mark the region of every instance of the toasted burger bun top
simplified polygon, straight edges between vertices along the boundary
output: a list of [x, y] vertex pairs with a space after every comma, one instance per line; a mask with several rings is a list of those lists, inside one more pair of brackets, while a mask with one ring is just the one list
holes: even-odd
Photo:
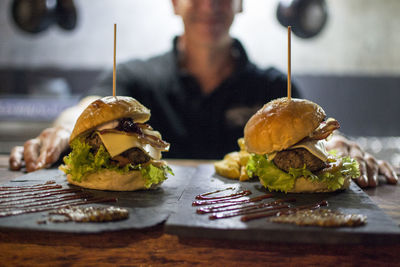
[[144, 106], [135, 99], [131, 97], [121, 96], [107, 96], [92, 102], [82, 113], [77, 120], [70, 138], [70, 142], [80, 135], [100, 125], [110, 121], [122, 118], [132, 118], [134, 122], [143, 123], [150, 119], [150, 110]]
[[244, 136], [246, 148], [248, 152], [259, 154], [266, 154], [286, 149], [295, 144], [314, 131], [324, 119], [326, 115], [323, 109], [318, 105], [308, 100], [292, 98], [290, 101], [287, 97], [273, 100], [264, 105], [261, 109], [254, 114], [247, 123], [244, 130]]

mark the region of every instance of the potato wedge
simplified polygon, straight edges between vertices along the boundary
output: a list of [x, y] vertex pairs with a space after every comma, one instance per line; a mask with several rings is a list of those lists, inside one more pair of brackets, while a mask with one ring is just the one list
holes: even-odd
[[231, 160], [222, 160], [214, 163], [214, 166], [217, 173], [218, 174], [225, 177], [233, 179], [239, 179], [240, 175], [240, 166], [238, 162]]
[[246, 170], [246, 166], [249, 159], [251, 155], [245, 150], [244, 138], [238, 138], [238, 144], [240, 148], [240, 151], [234, 151], [229, 153], [224, 156], [223, 160], [218, 161], [214, 163], [214, 168], [215, 166], [216, 173], [222, 176], [233, 179], [238, 179], [242, 181], [250, 180]]

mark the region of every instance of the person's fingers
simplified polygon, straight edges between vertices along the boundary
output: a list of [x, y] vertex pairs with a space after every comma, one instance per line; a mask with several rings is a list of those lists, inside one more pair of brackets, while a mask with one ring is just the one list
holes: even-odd
[[327, 142], [326, 147], [327, 151], [334, 150], [336, 151], [338, 156], [347, 156], [349, 152], [349, 147], [350, 141], [345, 138], [341, 136], [334, 136]]
[[36, 162], [35, 168], [36, 170], [41, 169], [45, 167], [45, 160], [47, 156], [47, 150], [45, 146], [41, 146], [40, 152]]
[[395, 171], [391, 165], [385, 161], [377, 160], [371, 155], [363, 151], [358, 144], [349, 140], [342, 136], [338, 135], [334, 135], [331, 140], [328, 141], [326, 146], [327, 150], [336, 150], [338, 156], [349, 156], [352, 158], [356, 159], [359, 164], [360, 173], [361, 173], [360, 177], [356, 179], [358, 185], [363, 188], [368, 186], [372, 187], [376, 187], [379, 182], [379, 174], [383, 174], [389, 184], [397, 184], [398, 180], [398, 177]]
[[364, 153], [363, 151], [358, 144], [354, 143], [351, 143], [349, 147], [349, 154], [351, 158], [356, 158], [360, 159], [364, 158]]
[[365, 153], [365, 160], [367, 167], [368, 185], [370, 187], [376, 187], [378, 184], [378, 169], [379, 171], [378, 163], [375, 158], [371, 155], [367, 153]]
[[348, 143], [342, 140], [337, 140], [331, 144], [333, 145], [328, 147], [328, 150], [335, 150], [338, 156], [347, 156], [349, 153], [349, 147]]
[[41, 145], [39, 156], [36, 162], [36, 164], [35, 168], [37, 169], [41, 169], [45, 167], [45, 163], [47, 156], [47, 151], [49, 147], [52, 138], [52, 134], [54, 134], [54, 129], [52, 132], [51, 128], [50, 128], [43, 130], [42, 133], [41, 133], [38, 138], [40, 139]]
[[365, 160], [364, 162], [364, 158], [355, 158], [359, 164], [360, 175], [361, 176], [356, 179], [356, 183], [362, 188], [364, 188], [368, 186], [368, 185], [367, 166]]
[[382, 160], [378, 160], [379, 172], [381, 174], [385, 176], [386, 180], [389, 184], [397, 184], [398, 180], [398, 177], [393, 167], [386, 161]]
[[22, 146], [15, 146], [11, 151], [9, 159], [9, 166], [11, 170], [19, 170], [22, 168], [23, 164], [23, 159], [24, 147]]
[[53, 128], [51, 132], [47, 132], [40, 136], [42, 140], [42, 147], [36, 168], [47, 168], [57, 161], [62, 153], [68, 148], [68, 142], [70, 134], [67, 130], [60, 128]]
[[40, 140], [38, 139], [29, 139], [24, 145], [24, 158], [27, 172], [31, 172], [35, 170], [36, 170], [36, 162], [39, 156], [40, 146]]
[[44, 160], [45, 167], [48, 167], [59, 159], [60, 156], [68, 147], [69, 134], [61, 134], [59, 133], [58, 135], [54, 136], [53, 140], [49, 144], [46, 151], [46, 157]]
[[364, 153], [360, 147], [355, 143], [353, 142], [349, 144], [349, 156], [352, 158], [356, 159], [359, 164], [360, 175], [361, 176], [356, 179], [357, 184], [362, 188], [366, 188], [369, 184], [368, 173], [367, 164], [364, 158]]
[[70, 133], [69, 131], [62, 131], [64, 132], [58, 134], [59, 138], [56, 140], [56, 144], [48, 151], [48, 156], [46, 160], [46, 162], [47, 164], [51, 162], [52, 163], [56, 162], [60, 157], [61, 154], [68, 149], [69, 145], [69, 141]]

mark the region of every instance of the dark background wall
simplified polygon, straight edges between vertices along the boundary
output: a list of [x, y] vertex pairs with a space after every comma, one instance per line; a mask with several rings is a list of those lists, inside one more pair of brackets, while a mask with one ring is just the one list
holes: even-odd
[[349, 135], [358, 136], [400, 136], [400, 122], [399, 118], [400, 110], [400, 106], [398, 102], [400, 99], [400, 77], [388, 76], [344, 76], [322, 75], [318, 76], [302, 75], [295, 78], [305, 98], [312, 100], [320, 104], [325, 110], [328, 116], [336, 118], [341, 124], [341, 131]]

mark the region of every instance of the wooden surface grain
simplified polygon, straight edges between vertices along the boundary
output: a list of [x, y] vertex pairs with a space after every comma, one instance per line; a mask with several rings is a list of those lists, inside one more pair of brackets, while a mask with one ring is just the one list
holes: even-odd
[[235, 242], [201, 239], [180, 239], [175, 236], [163, 234], [162, 225], [141, 232], [125, 231], [114, 233], [106, 233], [99, 235], [76, 235], [49, 233], [33, 232], [26, 233], [22, 232], [0, 232], [0, 249], [1, 253], [0, 260], [2, 264], [12, 266], [20, 265], [31, 266], [42, 264], [55, 266], [60, 265], [67, 266], [76, 264], [88, 266], [111, 265], [158, 266], [162, 265], [175, 266], [201, 265], [224, 266], [251, 266], [292, 265], [299, 264], [341, 266], [346, 265], [381, 266], [396, 265], [400, 258], [398, 254], [398, 247], [389, 246], [377, 247], [372, 245], [368, 246], [333, 246], [297, 245], [281, 243]]
[[[0, 266], [7, 266], [117, 266], [191, 266], [196, 265], [219, 266], [287, 266], [295, 265], [364, 266], [399, 266], [400, 258], [400, 245], [349, 245], [345, 246], [279, 243], [251, 242], [245, 241], [236, 242], [224, 240], [214, 240], [206, 237], [199, 239], [186, 239], [164, 233], [162, 224], [155, 227], [139, 231], [129, 230], [96, 234], [72, 234], [32, 231], [0, 230]], [[385, 186], [366, 191], [374, 201], [400, 224], [400, 193], [399, 186]], [[7, 156], [0, 156], [0, 182], [6, 182], [22, 174], [18, 172], [10, 172], [7, 168]], [[174, 161], [184, 165], [195, 166], [198, 161]]]

